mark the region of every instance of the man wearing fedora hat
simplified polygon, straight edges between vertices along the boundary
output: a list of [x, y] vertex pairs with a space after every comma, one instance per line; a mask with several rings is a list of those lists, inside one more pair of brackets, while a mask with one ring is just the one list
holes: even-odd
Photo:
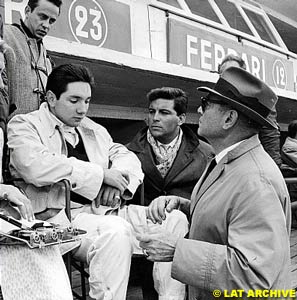
[[[280, 129], [277, 123], [277, 112], [275, 107], [271, 113], [270, 113], [268, 118], [272, 120], [277, 126], [272, 127], [270, 126], [262, 126], [259, 131], [259, 139], [265, 151], [270, 155], [277, 165], [281, 168], [282, 160], [280, 150]], [[223, 59], [221, 63], [218, 67], [218, 72], [220, 75], [223, 71], [232, 66], [239, 67], [247, 71], [247, 67], [245, 61], [240, 57], [233, 54], [227, 54]]]
[[163, 196], [154, 200], [149, 207], [148, 216], [154, 222], [163, 221], [168, 213], [177, 208], [188, 214], [190, 222], [190, 229], [187, 237], [179, 238], [166, 232], [152, 235], [146, 234], [139, 237], [141, 247], [145, 249], [151, 261], [173, 261], [171, 277], [188, 284], [188, 299], [213, 299], [213, 295], [224, 295], [236, 290], [241, 290], [240, 299], [245, 299], [251, 290], [286, 290], [291, 288], [290, 279], [290, 247], [289, 242], [290, 220], [290, 201], [286, 185], [278, 168], [271, 158], [264, 150], [258, 138], [259, 127], [263, 126], [276, 127], [267, 117], [274, 108], [278, 98], [266, 84], [241, 68], [231, 67], [224, 71], [213, 89], [205, 87], [198, 88], [199, 91], [208, 92], [207, 96], [202, 98], [202, 106], [198, 110], [202, 115], [199, 121], [198, 133], [207, 139], [213, 147], [216, 155], [207, 168], [192, 192], [191, 201], [175, 196]]

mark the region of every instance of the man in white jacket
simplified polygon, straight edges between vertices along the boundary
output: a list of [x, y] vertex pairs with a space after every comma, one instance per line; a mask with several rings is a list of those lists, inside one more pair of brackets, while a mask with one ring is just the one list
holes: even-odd
[[[132, 198], [143, 177], [141, 165], [136, 155], [120, 144], [115, 143], [105, 128], [86, 117], [92, 93], [93, 79], [88, 69], [80, 65], [67, 64], [55, 68], [49, 76], [46, 88], [47, 102], [42, 104], [39, 110], [25, 115], [17, 115], [8, 123], [8, 145], [11, 150], [12, 173], [25, 179], [22, 186], [32, 203], [36, 218], [61, 222], [64, 204], [63, 191], [58, 182], [63, 179], [69, 180], [71, 185], [72, 219], [74, 226], [84, 229], [88, 232], [75, 252], [76, 257], [89, 263], [90, 279], [90, 296], [95, 299], [125, 300], [132, 253], [141, 251], [134, 235], [145, 231], [163, 228], [183, 236], [187, 230], [187, 221], [184, 215], [178, 212], [162, 225], [157, 225], [147, 221], [145, 207], [132, 205], [126, 206], [122, 203]], [[156, 264], [155, 281], [160, 299], [177, 300], [184, 298], [184, 285], [172, 279], [170, 275], [171, 264]]]

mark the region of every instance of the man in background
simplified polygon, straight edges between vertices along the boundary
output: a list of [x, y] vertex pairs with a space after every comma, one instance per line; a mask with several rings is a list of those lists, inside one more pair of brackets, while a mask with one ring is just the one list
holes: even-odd
[[20, 21], [18, 24], [4, 25], [4, 40], [14, 51], [16, 58], [15, 64], [11, 67], [7, 68], [7, 74], [9, 86], [9, 98], [11, 103], [15, 103], [17, 109], [14, 113], [26, 113], [38, 109], [40, 104], [44, 99], [46, 82], [48, 76], [52, 70], [52, 66], [45, 47], [43, 43], [43, 39], [47, 34], [59, 16], [62, 0], [29, 0], [25, 10], [25, 19]]

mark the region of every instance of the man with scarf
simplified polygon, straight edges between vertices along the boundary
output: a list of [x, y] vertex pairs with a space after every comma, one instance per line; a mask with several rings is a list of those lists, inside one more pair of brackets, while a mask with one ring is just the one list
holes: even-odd
[[[208, 158], [212, 157], [212, 150], [211, 146], [199, 139], [197, 135], [185, 124], [186, 114], [188, 102], [188, 98], [185, 92], [179, 88], [167, 87], [152, 89], [147, 95], [148, 103], [149, 101], [148, 127], [141, 129], [128, 146], [129, 150], [133, 151], [138, 157], [142, 164], [142, 168], [145, 175], [143, 189], [144, 187], [144, 203], [141, 203], [140, 188], [133, 200], [135, 204], [149, 205], [152, 200], [162, 195], [169, 195], [173, 194], [181, 197], [190, 198], [191, 192], [205, 169]], [[151, 274], [152, 263], [146, 260], [142, 269], [144, 280], [142, 286], [144, 293], [151, 299], [157, 299], [157, 294], [154, 292]]]

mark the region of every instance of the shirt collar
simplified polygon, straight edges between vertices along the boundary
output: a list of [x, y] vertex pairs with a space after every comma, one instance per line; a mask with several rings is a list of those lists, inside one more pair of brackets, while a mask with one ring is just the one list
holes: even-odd
[[53, 125], [53, 131], [51, 135], [55, 133], [56, 128], [64, 128], [64, 126], [66, 126], [63, 122], [56, 117], [49, 109], [49, 108], [48, 106], [49, 118], [50, 118]]
[[[41, 112], [41, 116], [40, 116], [42, 124], [43, 123], [47, 125], [45, 125], [48, 129], [48, 136], [51, 137], [55, 134], [56, 134], [56, 130], [58, 130], [64, 132], [64, 129], [66, 125], [60, 120], [50, 111], [49, 106], [47, 102], [43, 102], [40, 106], [39, 111]], [[81, 123], [80, 125], [76, 127], [78, 130], [83, 127], [85, 128], [83, 129], [88, 131], [88, 128], [84, 127], [85, 126]]]
[[245, 140], [241, 140], [243, 141], [240, 141], [226, 148], [219, 153], [215, 156], [216, 163], [220, 163], [218, 162], [229, 152], [235, 148], [243, 142]]
[[66, 140], [67, 141], [74, 147], [78, 144], [79, 140], [78, 134], [75, 129], [75, 127], [71, 127], [65, 124], [60, 120], [49, 110], [49, 118], [51, 119], [53, 126], [54, 129], [51, 135], [49, 136], [52, 136], [55, 132], [56, 129], [63, 132], [63, 135]]

